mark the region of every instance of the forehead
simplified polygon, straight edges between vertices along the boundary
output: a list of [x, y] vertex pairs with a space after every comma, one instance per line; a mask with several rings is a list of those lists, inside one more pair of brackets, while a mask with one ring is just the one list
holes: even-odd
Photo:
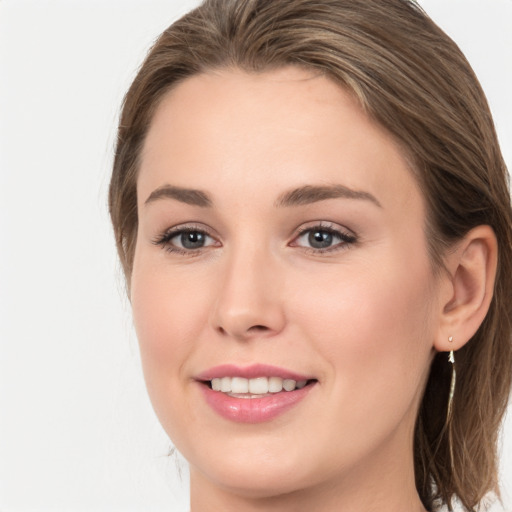
[[140, 199], [147, 196], [153, 189], [169, 182], [178, 186], [207, 189], [213, 193], [252, 194], [266, 184], [278, 195], [278, 190], [312, 182], [339, 183], [352, 188], [362, 188], [379, 197], [382, 203], [408, 202], [419, 193], [402, 152], [389, 134], [366, 115], [354, 96], [325, 76], [293, 66], [287, 68], [255, 74], [231, 69], [197, 75], [185, 80], [164, 97], [154, 116], [143, 148], [138, 186]]

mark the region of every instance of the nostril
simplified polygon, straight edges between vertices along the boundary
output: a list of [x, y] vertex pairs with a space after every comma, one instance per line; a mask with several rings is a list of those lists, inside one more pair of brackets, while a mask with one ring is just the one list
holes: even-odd
[[269, 330], [269, 328], [263, 325], [257, 325], [250, 327], [248, 331], [251, 332], [255, 332], [253, 331], [260, 332]]
[[240, 322], [232, 321], [222, 325], [222, 324], [215, 326], [215, 330], [221, 337], [231, 337], [238, 340], [243, 340], [255, 337], [267, 336], [275, 330], [269, 325], [246, 322]]

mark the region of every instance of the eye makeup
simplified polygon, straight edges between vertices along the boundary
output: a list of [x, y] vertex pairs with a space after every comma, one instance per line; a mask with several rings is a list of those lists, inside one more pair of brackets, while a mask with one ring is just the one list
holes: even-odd
[[355, 234], [336, 224], [329, 222], [322, 221], [315, 224], [301, 227], [298, 234], [289, 245], [293, 247], [301, 247], [309, 252], [319, 254], [326, 253], [330, 253], [346, 249], [351, 245], [357, 242], [358, 240]]
[[[331, 222], [317, 221], [299, 228], [288, 246], [299, 248], [313, 254], [333, 253], [347, 248], [358, 241], [357, 236], [349, 230]], [[214, 237], [209, 230], [202, 226], [191, 224], [172, 227], [156, 237], [152, 240], [153, 244], [161, 247], [169, 253], [187, 256], [198, 255], [204, 251], [222, 246], [221, 242]]]
[[186, 256], [193, 256], [198, 254], [209, 247], [220, 247], [221, 245], [205, 228], [197, 225], [178, 225], [167, 230], [163, 233], [152, 240], [153, 244], [161, 247], [168, 252]]

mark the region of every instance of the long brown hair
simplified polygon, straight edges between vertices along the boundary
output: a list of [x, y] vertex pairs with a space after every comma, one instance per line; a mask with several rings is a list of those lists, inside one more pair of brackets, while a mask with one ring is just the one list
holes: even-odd
[[407, 156], [427, 203], [427, 224], [425, 230], [434, 271], [440, 271], [446, 249], [476, 225], [489, 224], [498, 238], [499, 254], [497, 279], [490, 309], [478, 332], [457, 354], [458, 376], [450, 428], [445, 421], [451, 372], [444, 353], [434, 359], [416, 425], [414, 444], [416, 487], [425, 506], [429, 510], [456, 497], [469, 509], [474, 508], [488, 491], [498, 491], [496, 444], [499, 426], [508, 401], [512, 376], [511, 320], [512, 316], [512, 218], [506, 170], [485, 96], [471, 68], [456, 44], [411, 0], [208, 0], [167, 29], [152, 48], [124, 100], [108, 201], [118, 250], [128, 283], [131, 275], [137, 231], [136, 183], [140, 153], [153, 114], [164, 94], [189, 76], [215, 69], [232, 66], [253, 73], [293, 64], [321, 72], [356, 95], [364, 109], [396, 138]]

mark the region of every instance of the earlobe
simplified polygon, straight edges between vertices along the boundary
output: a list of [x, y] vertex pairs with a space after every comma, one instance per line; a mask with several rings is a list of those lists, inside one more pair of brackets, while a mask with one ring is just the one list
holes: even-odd
[[[435, 348], [439, 351], [459, 350], [476, 332], [486, 316], [492, 298], [496, 273], [497, 261], [497, 243], [495, 234], [490, 226], [483, 225], [472, 229], [446, 258], [446, 263], [449, 294], [442, 299], [441, 308], [441, 318], [438, 334], [435, 341]], [[451, 336], [453, 341], [448, 341]]]

